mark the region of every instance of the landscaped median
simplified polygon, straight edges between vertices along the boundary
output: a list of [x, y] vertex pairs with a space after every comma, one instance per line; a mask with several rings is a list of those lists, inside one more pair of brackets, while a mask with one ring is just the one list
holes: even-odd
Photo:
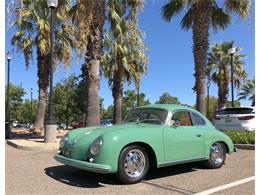
[[60, 138], [56, 138], [58, 139], [55, 142], [51, 143], [44, 143], [44, 139], [19, 139], [7, 140], [7, 144], [8, 144], [18, 149], [25, 150], [35, 151], [50, 150], [57, 150], [59, 148], [59, 144]]
[[25, 150], [35, 151], [48, 150], [55, 150], [59, 149], [59, 146], [60, 138], [65, 135], [68, 131], [69, 130], [58, 130], [57, 133], [57, 138], [55, 142], [51, 143], [45, 143], [44, 140], [44, 136], [38, 135], [36, 135], [28, 129], [20, 129], [16, 128], [18, 129], [11, 129], [10, 139], [5, 141], [7, 144], [14, 147], [18, 149]]
[[225, 130], [227, 131], [222, 131], [230, 137], [235, 145], [238, 149], [247, 149], [254, 150], [255, 148], [255, 131], [247, 132], [249, 131], [241, 131], [229, 130]]

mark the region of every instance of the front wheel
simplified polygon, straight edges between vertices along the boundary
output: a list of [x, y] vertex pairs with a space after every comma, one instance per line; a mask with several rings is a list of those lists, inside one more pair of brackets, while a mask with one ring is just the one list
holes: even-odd
[[209, 158], [205, 163], [205, 165], [209, 168], [210, 168], [214, 169], [219, 168], [224, 164], [226, 157], [226, 148], [224, 144], [217, 142], [213, 144], [212, 145], [210, 149], [210, 153]]
[[147, 175], [149, 168], [149, 159], [146, 150], [141, 146], [137, 145], [133, 145], [127, 147], [122, 150], [119, 157], [118, 166], [117, 178], [123, 183], [130, 184], [138, 183], [140, 181]]

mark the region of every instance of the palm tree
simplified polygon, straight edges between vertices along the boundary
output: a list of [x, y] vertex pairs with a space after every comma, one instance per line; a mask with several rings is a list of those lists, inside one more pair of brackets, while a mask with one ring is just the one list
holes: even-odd
[[74, 23], [76, 24], [77, 28], [75, 36], [76, 40], [76, 50], [79, 56], [84, 55], [85, 59], [85, 63], [83, 64], [81, 69], [83, 78], [86, 84], [86, 110], [86, 126], [95, 126], [100, 124], [100, 117], [99, 110], [100, 112], [99, 97], [100, 68], [100, 62], [102, 54], [103, 38], [103, 28], [105, 20], [105, 0], [100, 0], [96, 1], [90, 0], [77, 0], [76, 4], [71, 11], [73, 18]]
[[86, 59], [86, 63], [82, 65], [82, 72], [86, 80], [87, 86], [87, 111], [86, 115], [87, 117], [86, 121], [88, 126], [94, 126], [100, 124], [100, 116], [99, 112], [100, 110], [99, 91], [100, 69], [100, 62], [102, 53], [103, 29], [105, 18], [105, 0], [99, 0], [95, 2], [93, 8], [93, 13], [92, 20], [90, 26], [90, 33], [88, 37], [87, 48]]
[[143, 1], [108, 0], [108, 19], [110, 26], [110, 30], [106, 33], [105, 42], [105, 53], [103, 57], [103, 64], [102, 69], [105, 76], [109, 79], [109, 83], [112, 89], [112, 93], [114, 100], [114, 123], [120, 123], [122, 119], [122, 107], [123, 85], [124, 81], [127, 81], [129, 84], [133, 82], [139, 87], [140, 79], [141, 75], [146, 71], [147, 59], [145, 52], [146, 50], [145, 45], [142, 39], [143, 33], [138, 27], [138, 21], [137, 19], [138, 13], [143, 7]]
[[[215, 43], [208, 54], [208, 59], [207, 68], [211, 73], [210, 78], [211, 76], [212, 81], [217, 84], [218, 88], [218, 109], [220, 109], [226, 106], [227, 104], [229, 91], [230, 73], [231, 70], [230, 65], [230, 56], [228, 53], [228, 49], [232, 47], [233, 43], [234, 42], [224, 42], [222, 43]], [[244, 55], [238, 53], [241, 49], [238, 47], [236, 47], [236, 54], [234, 54], [234, 81], [235, 87], [240, 90], [241, 81], [247, 77], [247, 74], [244, 68], [245, 62], [243, 61]]]
[[181, 25], [184, 30], [192, 28], [193, 36], [193, 51], [195, 67], [195, 86], [194, 88], [196, 92], [196, 109], [205, 114], [205, 86], [206, 64], [207, 52], [209, 44], [208, 41], [209, 33], [209, 29], [211, 25], [215, 30], [220, 29], [224, 29], [230, 24], [231, 18], [230, 12], [234, 12], [238, 13], [241, 18], [249, 15], [251, 2], [250, 0], [236, 1], [224, 0], [225, 10], [219, 6], [217, 0], [168, 0], [166, 4], [162, 8], [162, 14], [164, 19], [169, 22], [171, 21], [172, 17], [178, 14], [183, 11], [186, 11], [184, 17], [182, 18]]
[[[49, 11], [46, 0], [24, 0], [15, 2], [13, 5], [15, 12], [15, 18], [12, 24], [16, 31], [12, 37], [11, 43], [17, 47], [17, 51], [21, 51], [24, 55], [26, 68], [28, 68], [30, 62], [33, 58], [33, 49], [36, 48], [37, 62], [37, 66], [38, 70], [37, 74], [38, 78], [39, 98], [36, 119], [34, 125], [36, 132], [43, 131], [44, 127], [44, 118], [46, 105], [48, 97], [50, 54], [50, 34]], [[66, 67], [70, 65], [72, 41], [73, 33], [73, 29], [69, 22], [69, 17], [68, 15], [70, 7], [70, 1], [66, 0], [60, 1], [55, 13], [55, 28], [54, 32], [56, 37], [55, 41], [54, 56], [55, 63], [61, 62]]]
[[250, 106], [255, 106], [255, 78], [252, 80], [246, 80], [246, 81], [242, 86], [241, 92], [238, 95], [238, 100], [246, 99], [248, 98], [251, 102], [252, 100], [252, 105]]

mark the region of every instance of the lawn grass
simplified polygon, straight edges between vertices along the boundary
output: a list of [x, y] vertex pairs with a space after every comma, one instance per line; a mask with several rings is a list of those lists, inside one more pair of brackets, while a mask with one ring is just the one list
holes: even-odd
[[222, 131], [226, 134], [231, 138], [234, 144], [255, 144], [255, 131], [247, 132], [238, 131], [232, 130], [225, 130], [227, 131]]

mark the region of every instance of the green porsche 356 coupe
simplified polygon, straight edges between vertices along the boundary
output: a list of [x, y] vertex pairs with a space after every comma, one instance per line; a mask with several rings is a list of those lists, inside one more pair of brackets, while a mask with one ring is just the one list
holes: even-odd
[[150, 166], [163, 167], [190, 162], [201, 161], [209, 168], [219, 168], [225, 163], [226, 153], [231, 153], [236, 150], [230, 138], [223, 133], [219, 131], [199, 112], [189, 107], [177, 105], [156, 104], [136, 108], [131, 110], [123, 123], [118, 125], [97, 127], [81, 128], [73, 130], [68, 133], [61, 139], [60, 144], [59, 153], [54, 157], [58, 162], [89, 171], [101, 173], [115, 173], [121, 182], [126, 183], [136, 183], [142, 180], [146, 176]]

